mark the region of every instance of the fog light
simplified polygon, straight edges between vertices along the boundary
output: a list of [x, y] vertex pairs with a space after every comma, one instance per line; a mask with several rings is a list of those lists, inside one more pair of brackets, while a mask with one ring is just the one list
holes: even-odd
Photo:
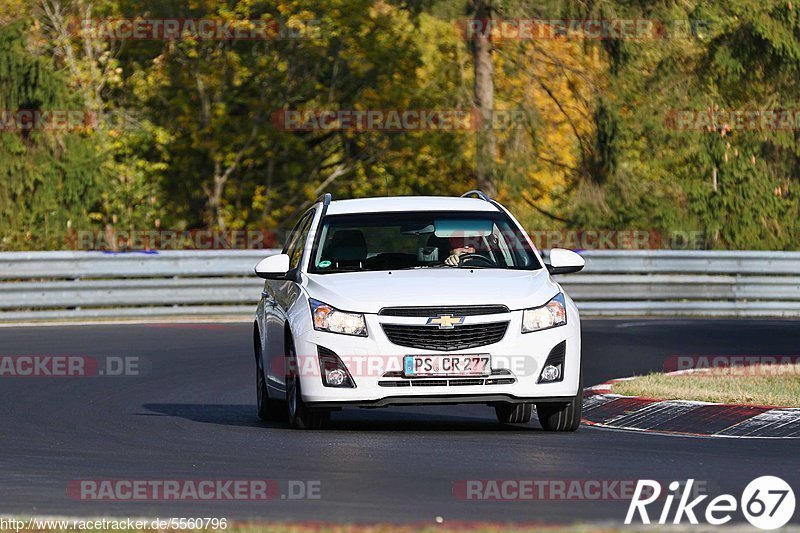
[[326, 371], [326, 383], [331, 386], [341, 386], [345, 382], [346, 376], [345, 372], [340, 369], [335, 369]]
[[323, 386], [330, 387], [352, 388], [356, 387], [355, 383], [343, 362], [334, 352], [327, 348], [318, 345], [318, 351], [320, 370], [320, 376]]
[[558, 367], [551, 365], [546, 365], [542, 371], [541, 376], [541, 381], [554, 381], [558, 379], [560, 375], [560, 371]]

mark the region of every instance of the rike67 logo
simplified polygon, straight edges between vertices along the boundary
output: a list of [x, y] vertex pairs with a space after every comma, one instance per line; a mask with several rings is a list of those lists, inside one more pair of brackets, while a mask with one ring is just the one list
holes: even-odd
[[[677, 481], [671, 482], [668, 487], [669, 491], [663, 499], [663, 507], [658, 515], [652, 517], [661, 525], [667, 524], [672, 516], [672, 524], [679, 524], [685, 519], [692, 524], [698, 525], [698, 515], [704, 518], [706, 523], [713, 525], [722, 525], [732, 520], [733, 514], [739, 509], [750, 524], [762, 530], [773, 530], [783, 526], [793, 517], [795, 509], [795, 496], [791, 486], [782, 479], [774, 476], [762, 476], [751, 481], [744, 490], [739, 501], [731, 494], [722, 494], [705, 503], [705, 512], [701, 514], [702, 505], [709, 495], [699, 495], [690, 500], [693, 495], [692, 490], [694, 479], [687, 480], [685, 484]], [[657, 511], [658, 504], [651, 506], [662, 498], [662, 488], [660, 483], [654, 480], [638, 480], [625, 520], [626, 525], [631, 524], [637, 514], [643, 524], [651, 524], [651, 518], [647, 511]], [[673, 502], [678, 499], [673, 515]]]

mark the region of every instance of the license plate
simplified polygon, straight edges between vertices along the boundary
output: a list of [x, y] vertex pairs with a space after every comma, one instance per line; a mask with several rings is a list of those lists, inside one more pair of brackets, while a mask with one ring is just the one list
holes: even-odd
[[487, 376], [491, 374], [490, 356], [486, 354], [476, 354], [472, 355], [407, 355], [404, 359], [404, 377], [428, 377], [461, 376]]

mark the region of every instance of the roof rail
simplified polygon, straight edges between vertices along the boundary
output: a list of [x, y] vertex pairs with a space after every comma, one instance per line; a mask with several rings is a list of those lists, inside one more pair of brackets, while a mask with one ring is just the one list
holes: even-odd
[[322, 195], [315, 201], [317, 202], [321, 202], [323, 203], [323, 207], [327, 207], [330, 203], [332, 199], [332, 194], [330, 193], [326, 193]]
[[479, 199], [484, 200], [482, 201], [492, 202], [492, 201], [486, 194], [479, 190], [471, 190], [461, 195], [462, 198], [466, 197], [475, 196]]

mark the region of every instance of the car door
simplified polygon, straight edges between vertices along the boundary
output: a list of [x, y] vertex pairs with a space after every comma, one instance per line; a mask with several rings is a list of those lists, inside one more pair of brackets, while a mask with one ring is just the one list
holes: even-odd
[[[266, 378], [270, 387], [284, 391], [286, 371], [286, 350], [284, 344], [284, 331], [288, 310], [300, 294], [300, 289], [294, 281], [288, 280], [268, 280], [265, 286], [265, 300], [264, 309], [266, 336]], [[314, 210], [305, 214], [295, 226], [289, 236], [283, 250], [290, 258], [290, 269], [298, 268], [301, 263], [304, 247], [313, 218]]]

